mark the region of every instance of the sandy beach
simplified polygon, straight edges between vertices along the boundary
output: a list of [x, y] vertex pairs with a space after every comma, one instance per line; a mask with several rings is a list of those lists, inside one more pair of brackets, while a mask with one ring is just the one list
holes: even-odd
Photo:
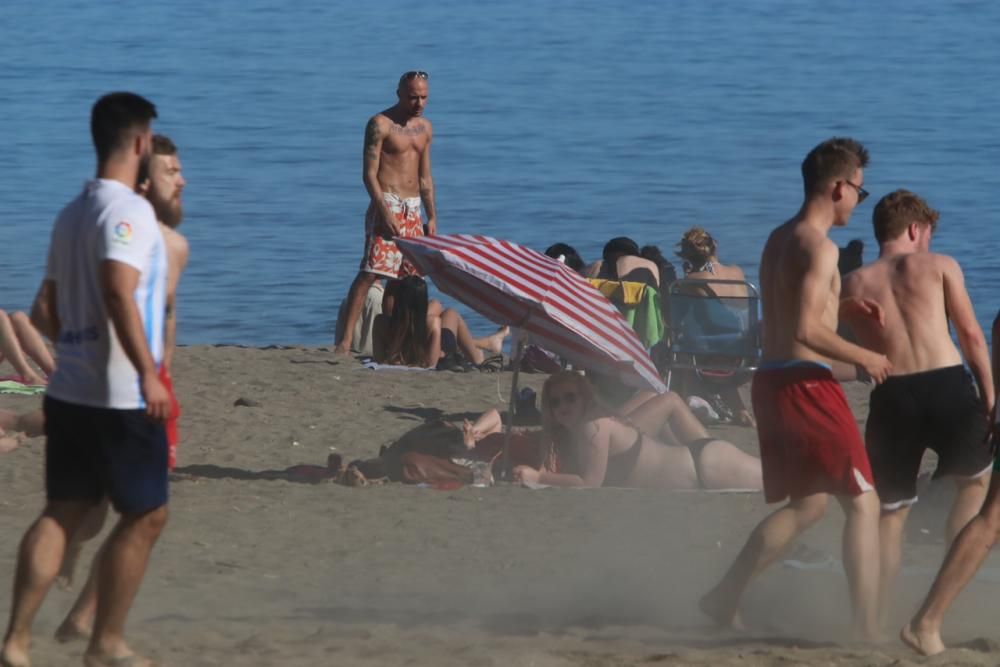
[[[930, 660], [919, 659], [894, 640], [878, 648], [849, 644], [846, 587], [837, 565], [842, 516], [838, 508], [803, 540], [813, 553], [830, 555], [828, 564], [811, 557], [812, 569], [774, 566], [751, 587], [743, 611], [751, 631], [746, 636], [715, 631], [696, 610], [696, 601], [730, 563], [755, 523], [768, 511], [760, 494], [684, 493], [607, 489], [534, 491], [508, 486], [441, 491], [395, 484], [361, 488], [270, 479], [261, 472], [299, 464], [324, 464], [331, 451], [350, 459], [375, 455], [380, 447], [429, 417], [471, 415], [506, 403], [512, 374], [368, 371], [354, 361], [336, 361], [328, 349], [187, 347], [176, 353], [175, 382], [184, 411], [177, 478], [172, 485], [171, 515], [130, 618], [129, 635], [133, 647], [171, 666], [248, 665], [516, 665], [544, 667], [666, 664], [675, 665], [994, 665], [1000, 663], [994, 612], [1000, 587], [1000, 560], [994, 554], [947, 618], [944, 641], [958, 647]], [[0, 458], [0, 608], [6, 622], [18, 538], [43, 505], [42, 437]], [[906, 619], [925, 592], [942, 555], [940, 502], [947, 495], [930, 490], [913, 512], [892, 633]], [[60, 645], [51, 637], [73, 594], [54, 589], [38, 617], [33, 655], [37, 665], [80, 665], [82, 644]], [[713, 432], [756, 454], [756, 435], [752, 430], [726, 426]], [[868, 387], [849, 384], [848, 393], [859, 421], [865, 416]], [[28, 410], [40, 399], [3, 395], [1, 408]], [[539, 388], [544, 376], [527, 375], [522, 383]], [[253, 407], [233, 405], [241, 397]]]

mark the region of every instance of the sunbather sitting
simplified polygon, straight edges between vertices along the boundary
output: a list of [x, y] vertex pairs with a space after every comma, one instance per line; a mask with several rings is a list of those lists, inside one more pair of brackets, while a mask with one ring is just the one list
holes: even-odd
[[[0, 309], [0, 363], [6, 358], [27, 385], [38, 385], [46, 383], [46, 377], [54, 371], [55, 362], [41, 335], [34, 327], [25, 313], [17, 312], [10, 315]], [[43, 374], [39, 374], [28, 362], [28, 358], [35, 362]]]
[[[415, 276], [408, 276], [386, 290], [388, 298], [383, 302], [383, 313], [377, 317], [373, 329], [373, 351], [375, 360], [380, 363], [430, 368], [436, 367], [442, 359], [454, 359], [459, 352], [467, 360], [478, 367], [493, 370], [499, 370], [497, 361], [509, 329], [505, 326], [492, 335], [481, 338], [473, 338], [464, 320], [458, 312], [452, 309], [446, 309], [438, 315], [430, 310], [425, 280]], [[487, 365], [487, 352], [493, 355]]]
[[545, 448], [540, 454], [540, 467], [518, 466], [514, 469], [515, 480], [559, 486], [615, 486], [675, 489], [762, 489], [760, 461], [725, 441], [712, 438], [676, 394], [641, 393], [624, 405], [617, 416], [599, 404], [588, 381], [577, 373], [561, 372], [551, 376], [544, 386], [542, 397]]

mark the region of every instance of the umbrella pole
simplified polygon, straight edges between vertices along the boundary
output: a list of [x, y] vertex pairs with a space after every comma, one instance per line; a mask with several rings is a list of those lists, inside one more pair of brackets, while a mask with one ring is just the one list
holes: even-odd
[[519, 371], [525, 345], [525, 340], [523, 336], [519, 335], [515, 355], [513, 361], [513, 376], [508, 411], [508, 417], [504, 437], [501, 470], [501, 479], [505, 481], [511, 481], [512, 477], [510, 465], [509, 446], [516, 402], [519, 377]]

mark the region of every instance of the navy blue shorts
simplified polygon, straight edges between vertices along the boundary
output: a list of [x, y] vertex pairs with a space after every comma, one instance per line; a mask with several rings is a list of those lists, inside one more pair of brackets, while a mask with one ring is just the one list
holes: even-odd
[[151, 422], [142, 410], [121, 410], [83, 406], [64, 402], [46, 395], [43, 405], [46, 433], [46, 451], [45, 474], [48, 501], [98, 501], [107, 495], [116, 511], [124, 514], [139, 514], [164, 506], [168, 499], [168, 447], [164, 425]]

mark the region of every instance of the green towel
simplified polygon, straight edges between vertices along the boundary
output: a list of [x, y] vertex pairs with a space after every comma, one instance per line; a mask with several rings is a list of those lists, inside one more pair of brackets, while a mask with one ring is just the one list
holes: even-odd
[[645, 348], [650, 348], [662, 340], [666, 331], [661, 312], [661, 304], [658, 292], [655, 288], [647, 285], [643, 291], [641, 299], [638, 304], [633, 307], [626, 307], [622, 309], [622, 314], [636, 333]]
[[0, 393], [4, 394], [33, 395], [45, 394], [46, 387], [42, 385], [25, 385], [21, 383], [7, 380], [8, 381], [0, 381]]

